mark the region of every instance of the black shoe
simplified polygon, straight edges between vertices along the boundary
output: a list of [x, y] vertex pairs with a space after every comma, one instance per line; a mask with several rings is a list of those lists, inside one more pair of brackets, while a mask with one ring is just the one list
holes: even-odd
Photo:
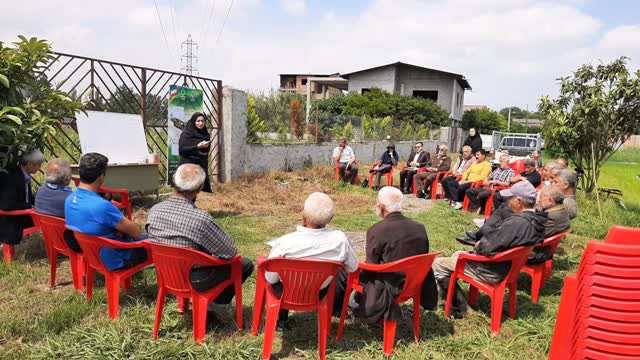
[[276, 332], [283, 332], [287, 330], [290, 330], [290, 325], [289, 327], [288, 321], [278, 320], [277, 323], [276, 328]]
[[407, 189], [403, 189], [402, 192], [404, 194], [408, 194], [412, 193], [412, 191]]
[[464, 245], [475, 246], [476, 242], [476, 241], [466, 236], [460, 236], [455, 238], [457, 241]]
[[466, 236], [471, 239], [474, 240], [480, 240], [477, 237], [478, 230], [469, 230], [467, 231], [466, 232]]
[[426, 198], [426, 192], [425, 194], [424, 190], [419, 190], [417, 193], [417, 197], [420, 198]]

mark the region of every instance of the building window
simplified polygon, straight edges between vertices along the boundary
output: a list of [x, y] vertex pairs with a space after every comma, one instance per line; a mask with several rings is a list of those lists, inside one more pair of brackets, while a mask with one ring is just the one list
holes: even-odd
[[307, 79], [305, 78], [301, 80], [301, 85], [307, 85]]
[[460, 107], [461, 97], [459, 92], [456, 92], [456, 100], [455, 105], [456, 107]]
[[412, 94], [413, 97], [417, 97], [426, 99], [431, 100], [435, 102], [437, 102], [438, 98], [438, 91], [428, 90], [414, 90]]
[[362, 88], [361, 91], [361, 95], [363, 95], [370, 91], [370, 89], [368, 88]]

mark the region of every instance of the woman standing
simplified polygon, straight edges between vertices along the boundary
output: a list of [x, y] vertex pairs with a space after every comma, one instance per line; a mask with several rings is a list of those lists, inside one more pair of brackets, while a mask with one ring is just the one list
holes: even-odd
[[476, 130], [475, 128], [470, 128], [469, 130], [469, 134], [467, 138], [464, 142], [463, 146], [467, 145], [471, 147], [472, 151], [472, 154], [475, 154], [478, 150], [482, 149], [482, 139], [480, 135]]
[[196, 112], [192, 116], [186, 125], [179, 139], [179, 152], [180, 158], [178, 166], [186, 163], [197, 164], [204, 170], [206, 177], [202, 191], [211, 192], [211, 187], [208, 172], [208, 157], [210, 146], [210, 136], [206, 126], [206, 119], [204, 113]]

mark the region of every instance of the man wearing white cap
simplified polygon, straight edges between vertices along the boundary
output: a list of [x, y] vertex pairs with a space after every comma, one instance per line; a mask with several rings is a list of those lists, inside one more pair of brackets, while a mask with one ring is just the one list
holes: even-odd
[[[508, 202], [513, 214], [493, 228], [487, 230], [476, 244], [472, 252], [479, 255], [490, 257], [515, 247], [535, 245], [542, 242], [544, 237], [544, 225], [547, 219], [546, 213], [534, 211], [534, 207], [536, 200], [536, 192], [533, 186], [526, 180], [515, 184], [509, 189], [501, 190], [501, 196], [509, 198]], [[486, 282], [494, 284], [503, 280], [508, 273], [511, 266], [511, 262], [483, 263], [469, 261], [465, 268], [465, 275]], [[434, 261], [433, 269], [438, 285], [440, 298], [445, 298], [447, 291], [450, 277], [455, 269], [459, 253], [455, 252], [450, 258], [438, 258]], [[454, 298], [454, 308], [463, 313], [466, 309], [466, 300], [457, 294]]]

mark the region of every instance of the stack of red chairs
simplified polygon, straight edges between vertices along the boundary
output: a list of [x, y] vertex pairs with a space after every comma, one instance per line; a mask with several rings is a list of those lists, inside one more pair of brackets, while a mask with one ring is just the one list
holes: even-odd
[[559, 306], [554, 334], [548, 359], [640, 359], [640, 229], [613, 226], [604, 243], [593, 241], [587, 244], [577, 274], [566, 276]]
[[[5, 216], [31, 216], [34, 224], [34, 226], [29, 228], [24, 229], [22, 236], [24, 237], [41, 230], [37, 223], [37, 219], [35, 219], [35, 211], [32, 209], [27, 209], [25, 210], [14, 210], [10, 211], [0, 210], [0, 215]], [[7, 265], [10, 265], [12, 260], [15, 255], [15, 249], [14, 245], [6, 244], [2, 244], [2, 247], [5, 261]]]

